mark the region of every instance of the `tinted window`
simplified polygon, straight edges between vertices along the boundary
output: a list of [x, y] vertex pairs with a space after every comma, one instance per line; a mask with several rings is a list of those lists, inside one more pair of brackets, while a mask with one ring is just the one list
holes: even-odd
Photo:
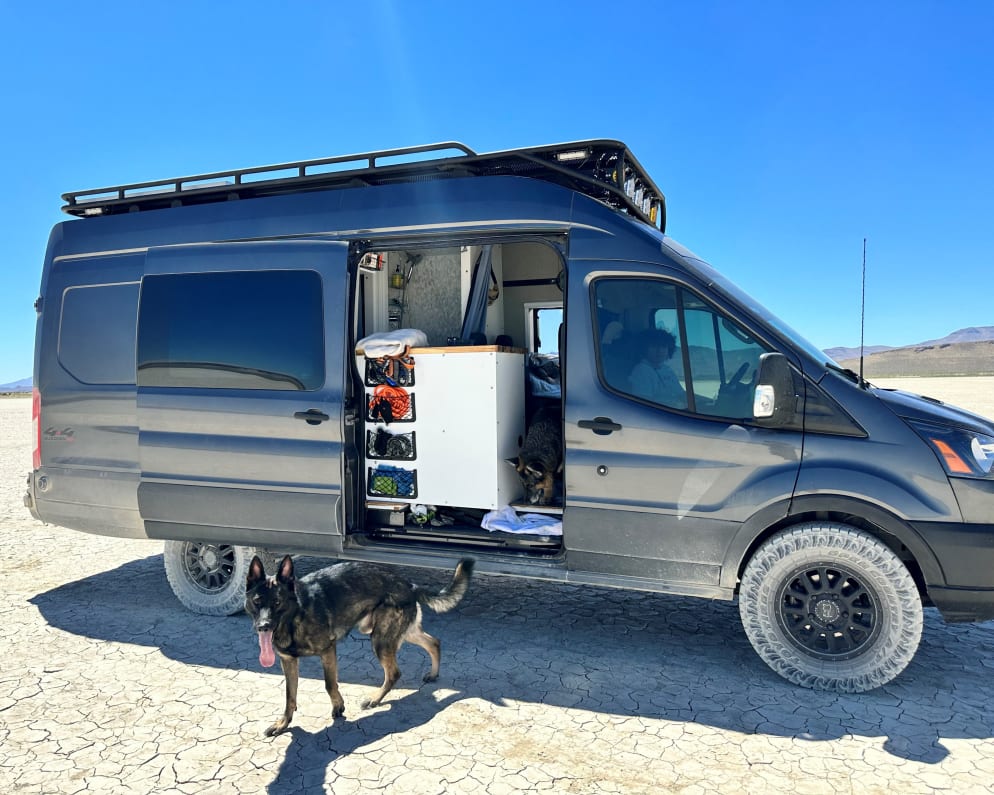
[[750, 418], [752, 414], [754, 390], [761, 354], [767, 352], [768, 348], [750, 335], [742, 326], [721, 313], [715, 308], [688, 291], [682, 291], [682, 312], [690, 357], [696, 408], [697, 413], [736, 418]]
[[142, 282], [138, 339], [138, 386], [198, 387], [247, 389], [314, 390], [324, 383], [324, 355], [320, 275], [311, 271], [252, 271], [148, 276]]
[[59, 360], [63, 367], [80, 382], [91, 384], [135, 384], [135, 325], [137, 316], [138, 282], [69, 288], [64, 292], [59, 335]]
[[694, 294], [678, 286], [660, 280], [640, 279], [601, 279], [594, 286], [598, 341], [598, 355], [601, 377], [614, 390], [651, 403], [707, 415], [742, 419], [751, 417], [754, 383], [760, 355], [768, 350], [740, 325]]
[[666, 310], [676, 317], [677, 287], [656, 280], [628, 279], [605, 279], [597, 282], [595, 288], [600, 345], [599, 356], [604, 379], [614, 389], [657, 404], [686, 409], [688, 404], [679, 336], [674, 325], [665, 323], [659, 312]]

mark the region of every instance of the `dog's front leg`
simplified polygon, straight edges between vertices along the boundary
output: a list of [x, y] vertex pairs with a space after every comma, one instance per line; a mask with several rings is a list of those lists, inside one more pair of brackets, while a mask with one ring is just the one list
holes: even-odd
[[282, 717], [265, 731], [265, 736], [275, 736], [286, 730], [290, 723], [297, 706], [296, 702], [298, 685], [299, 665], [298, 658], [280, 654], [281, 667], [284, 673], [286, 690], [286, 700], [285, 709]]
[[321, 655], [326, 689], [331, 699], [333, 707], [333, 718], [343, 717], [345, 711], [344, 700], [339, 690], [337, 672], [337, 657], [336, 648], [334, 643], [329, 650]]

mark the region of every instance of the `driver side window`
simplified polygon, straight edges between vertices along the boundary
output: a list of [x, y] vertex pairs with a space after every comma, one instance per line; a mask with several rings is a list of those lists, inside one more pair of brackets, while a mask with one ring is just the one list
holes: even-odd
[[761, 354], [769, 350], [741, 326], [695, 294], [679, 286], [656, 279], [626, 278], [599, 279], [594, 285], [598, 335], [598, 361], [601, 378], [610, 389], [639, 400], [671, 408], [709, 416], [743, 419], [752, 417], [753, 388]]
[[769, 349], [753, 337], [741, 326], [689, 291], [682, 290], [683, 317], [689, 347], [692, 352], [692, 371], [697, 413], [730, 418], [751, 418], [755, 383], [761, 355]]

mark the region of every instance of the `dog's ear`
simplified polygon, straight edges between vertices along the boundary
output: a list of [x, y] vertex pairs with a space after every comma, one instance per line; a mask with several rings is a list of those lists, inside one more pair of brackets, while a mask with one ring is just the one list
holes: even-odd
[[246, 585], [247, 589], [251, 589], [259, 582], [265, 579], [265, 571], [261, 560], [256, 554], [253, 558], [250, 564], [247, 576]]
[[281, 562], [278, 570], [277, 581], [285, 585], [289, 590], [293, 591], [295, 586], [295, 580], [293, 562], [290, 555], [286, 555]]

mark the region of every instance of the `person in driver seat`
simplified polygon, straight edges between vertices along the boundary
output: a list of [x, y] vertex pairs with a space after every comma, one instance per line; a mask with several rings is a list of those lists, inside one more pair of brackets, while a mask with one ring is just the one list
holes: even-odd
[[672, 357], [676, 348], [675, 337], [669, 332], [662, 329], [650, 329], [640, 334], [638, 340], [643, 357], [632, 369], [628, 379], [632, 394], [650, 401], [675, 408], [687, 408], [687, 399], [685, 391], [676, 375], [667, 363]]

